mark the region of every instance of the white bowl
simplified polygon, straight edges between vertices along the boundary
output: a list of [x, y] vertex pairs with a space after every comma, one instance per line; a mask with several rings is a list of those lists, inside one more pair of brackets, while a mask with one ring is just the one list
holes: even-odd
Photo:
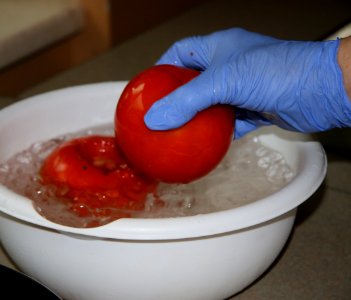
[[[33, 208], [30, 200], [14, 193], [0, 184], [0, 236], [3, 247], [21, 270], [38, 280], [67, 300], [140, 299], [223, 299], [240, 291], [260, 276], [272, 263], [283, 247], [292, 229], [297, 207], [316, 191], [323, 180], [326, 172], [326, 158], [322, 146], [305, 135], [284, 131], [273, 126], [258, 130], [259, 140], [270, 147], [281, 152], [296, 173], [296, 177], [285, 187], [272, 195], [234, 209], [207, 214], [186, 217], [155, 219], [121, 219], [101, 227], [85, 229], [64, 226], [53, 223], [40, 216]], [[113, 122], [115, 107], [121, 92], [127, 82], [109, 82], [68, 88], [39, 95], [19, 102], [0, 111], [0, 163], [17, 152], [26, 148], [34, 142], [41, 141], [63, 134]]]

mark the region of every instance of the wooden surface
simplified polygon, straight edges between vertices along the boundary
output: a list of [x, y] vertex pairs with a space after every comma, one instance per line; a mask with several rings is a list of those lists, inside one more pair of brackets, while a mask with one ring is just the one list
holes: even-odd
[[[0, 96], [16, 97], [23, 91], [63, 71], [78, 65], [96, 56], [109, 49], [114, 45], [143, 32], [149, 28], [186, 9], [204, 1], [205, 0], [176, 0], [171, 2], [157, 0], [129, 1], [107, 0], [74, 0], [80, 3], [83, 20], [83, 26], [81, 30], [52, 44], [52, 43], [4, 68], [0, 70]], [[51, 0], [38, 0], [43, 5], [47, 5]], [[42, 29], [40, 31], [47, 35], [51, 33]], [[45, 24], [40, 24], [37, 26], [45, 26]], [[21, 46], [20, 40], [17, 45]]]

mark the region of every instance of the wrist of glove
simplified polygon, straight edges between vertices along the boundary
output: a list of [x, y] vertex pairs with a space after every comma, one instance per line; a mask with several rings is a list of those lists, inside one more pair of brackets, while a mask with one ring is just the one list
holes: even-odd
[[237, 107], [236, 135], [240, 136], [262, 125], [274, 124], [286, 129], [304, 132], [312, 132], [323, 131], [337, 127], [351, 127], [351, 102], [346, 93], [343, 83], [342, 73], [337, 62], [337, 56], [340, 40], [319, 42], [285, 41], [235, 28], [219, 32], [206, 36], [189, 38], [178, 42], [169, 49], [159, 60], [158, 64], [173, 64], [201, 70], [202, 74], [154, 104], [146, 115], [145, 120], [147, 126], [152, 129], [163, 130], [179, 127], [192, 118], [198, 111], [219, 103], [230, 104]]

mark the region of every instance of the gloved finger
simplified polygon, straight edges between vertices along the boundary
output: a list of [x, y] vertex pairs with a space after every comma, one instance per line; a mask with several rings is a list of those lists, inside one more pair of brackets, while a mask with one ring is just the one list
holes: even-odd
[[186, 84], [180, 87], [162, 99], [154, 103], [145, 115], [144, 120], [147, 127], [154, 130], [165, 130], [180, 127], [194, 117], [196, 113], [214, 104], [213, 101], [214, 92], [211, 84], [212, 80], [211, 76], [204, 72]]
[[267, 119], [260, 113], [253, 111], [237, 108], [236, 109], [236, 113], [235, 134], [235, 138], [239, 138], [247, 134], [252, 131], [256, 130], [258, 127], [272, 125], [271, 121]]
[[209, 63], [208, 58], [208, 54], [206, 50], [205, 41], [202, 36], [193, 36], [195, 37], [186, 38], [175, 43], [166, 51], [156, 63], [157, 65], [162, 64], [171, 64], [184, 67], [191, 68], [199, 70], [204, 70], [208, 67]]
[[240, 120], [236, 120], [235, 125], [235, 136], [234, 134], [235, 139], [238, 139], [251, 132], [255, 130], [258, 126], [256, 123], [247, 121], [248, 120], [242, 120], [238, 119]]

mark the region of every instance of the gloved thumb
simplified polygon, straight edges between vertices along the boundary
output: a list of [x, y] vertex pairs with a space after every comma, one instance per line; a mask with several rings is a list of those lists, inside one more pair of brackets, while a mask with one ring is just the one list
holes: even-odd
[[189, 82], [181, 86], [160, 100], [154, 103], [145, 115], [144, 120], [147, 127], [153, 130], [166, 130], [180, 127], [194, 117], [196, 113], [214, 104], [213, 101], [213, 97], [214, 93], [209, 84], [213, 80], [209, 80], [207, 72], [204, 72]]

